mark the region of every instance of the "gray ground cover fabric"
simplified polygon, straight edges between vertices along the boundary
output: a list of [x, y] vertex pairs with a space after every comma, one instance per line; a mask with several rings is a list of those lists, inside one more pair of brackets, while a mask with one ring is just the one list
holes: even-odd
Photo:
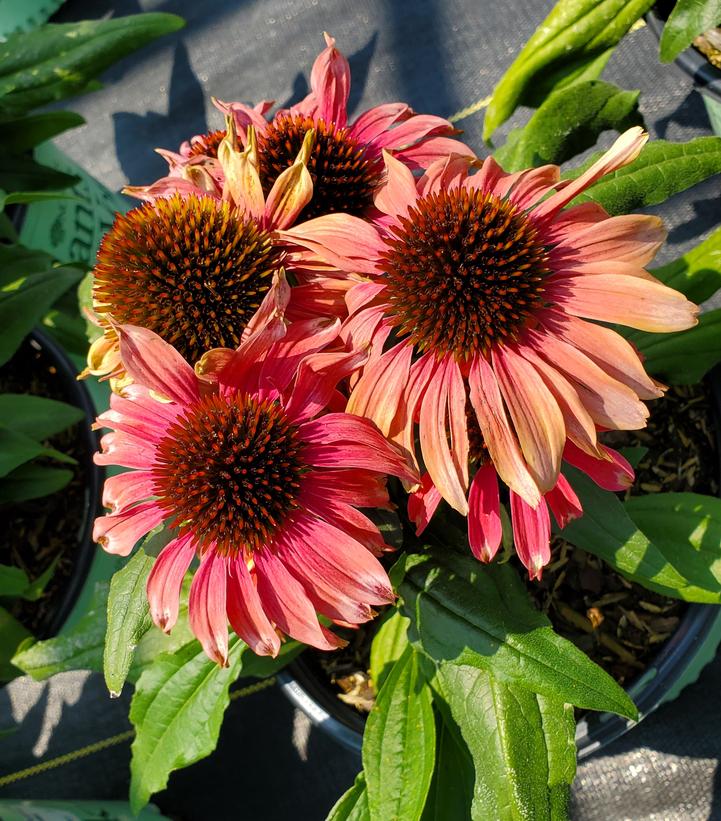
[[[321, 31], [330, 31], [350, 58], [353, 75], [351, 102], [357, 113], [381, 101], [404, 100], [421, 112], [452, 115], [488, 95], [510, 60], [552, 6], [545, 0], [495, 2], [472, 0], [361, 0], [326, 3], [315, 0], [178, 0], [136, 1], [69, 0], [55, 19], [70, 20], [148, 10], [176, 11], [188, 20], [187, 29], [124, 61], [105, 75], [106, 89], [71, 103], [87, 120], [86, 126], [58, 140], [60, 147], [110, 188], [149, 182], [163, 173], [164, 163], [151, 149], [156, 146], [175, 148], [184, 138], [222, 124], [209, 96], [250, 102], [272, 97], [281, 105], [304, 94], [311, 62], [323, 44]], [[155, 802], [171, 817], [185, 819], [322, 819], [334, 801], [350, 784], [361, 763], [296, 712], [275, 687], [231, 703], [215, 755], [171, 777], [169, 787]], [[579, 821], [691, 821], [721, 818], [721, 786], [719, 782], [721, 659], [717, 659], [675, 702], [660, 709], [629, 734], [581, 764], [573, 795], [573, 817]], [[22, 677], [0, 692], [0, 728], [15, 727], [14, 735], [1, 739], [0, 776], [126, 730], [129, 696], [110, 701], [100, 676], [70, 672], [40, 685]], [[651, 133], [664, 139], [681, 140], [710, 133], [700, 97], [680, 69], [658, 65], [652, 32], [642, 29], [629, 36], [612, 58], [606, 78], [624, 87], [642, 90], [642, 109]], [[127, 794], [129, 747], [126, 743], [1, 789], [0, 798], [122, 798]], [[693, 245], [721, 220], [718, 179], [653, 209], [664, 218], [671, 233], [663, 258], [672, 258]], [[466, 140], [480, 151], [481, 114], [462, 119]], [[519, 111], [498, 138], [528, 115]]]

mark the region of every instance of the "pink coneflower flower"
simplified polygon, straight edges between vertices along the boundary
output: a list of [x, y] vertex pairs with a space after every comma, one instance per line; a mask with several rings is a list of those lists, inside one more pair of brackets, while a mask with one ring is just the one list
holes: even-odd
[[361, 353], [330, 353], [320, 350], [339, 329], [339, 323], [310, 338], [276, 316], [218, 365], [210, 354], [202, 380], [179, 353], [150, 330], [131, 326], [118, 326], [122, 361], [134, 381], [124, 397], [113, 395], [110, 410], [100, 416], [97, 425], [115, 429], [103, 437], [96, 463], [120, 465], [133, 469], [105, 481], [104, 502], [112, 511], [95, 522], [94, 537], [109, 552], [126, 556], [141, 537], [163, 522], [177, 534], [158, 555], [146, 585], [152, 618], [166, 632], [176, 621], [182, 579], [196, 556], [200, 560], [190, 589], [189, 624], [211, 659], [226, 665], [228, 651], [227, 622], [257, 654], [277, 655], [282, 633], [324, 650], [339, 647], [343, 641], [319, 623], [316, 611], [337, 623], [353, 626], [372, 618], [373, 608], [395, 598], [385, 571], [374, 554], [387, 549], [377, 528], [357, 507], [388, 506], [384, 475], [393, 474], [413, 483], [418, 477], [399, 450], [385, 439], [371, 421], [343, 413], [319, 415], [333, 397], [338, 382], [357, 366]]
[[[587, 455], [606, 458], [597, 441], [596, 428], [633, 429], [644, 426], [648, 411], [641, 400], [660, 396], [662, 388], [648, 377], [634, 348], [611, 329], [586, 320], [623, 324], [653, 332], [682, 330], [695, 324], [697, 308], [679, 293], [661, 284], [643, 269], [666, 236], [659, 218], [639, 215], [611, 217], [594, 202], [564, 208], [596, 180], [635, 159], [647, 137], [638, 127], [623, 134], [599, 160], [574, 181], [559, 183], [559, 168], [552, 165], [506, 175], [491, 157], [482, 162], [456, 155], [432, 164], [420, 179], [386, 153], [387, 178], [373, 200], [380, 213], [376, 238], [364, 248], [366, 258], [375, 262], [375, 278], [350, 290], [347, 299], [351, 315], [343, 331], [350, 347], [371, 344], [373, 352], [351, 394], [348, 411], [375, 420], [382, 431], [414, 454], [416, 424], [424, 465], [441, 496], [463, 515], [468, 514], [469, 442], [466, 408], [468, 399], [490, 458], [500, 478], [533, 509], [557, 485], [562, 455], [568, 439]], [[330, 262], [327, 252], [298, 225], [282, 233], [288, 238]]]
[[[390, 103], [371, 108], [349, 124], [347, 106], [351, 82], [349, 63], [335, 46], [335, 39], [325, 33], [326, 47], [315, 60], [310, 76], [311, 92], [301, 101], [287, 109], [279, 109], [269, 122], [265, 116], [273, 103], [264, 101], [253, 107], [240, 103], [216, 102], [221, 111], [234, 116], [239, 136], [243, 142], [248, 127], [255, 129], [258, 137], [261, 181], [264, 191], [269, 191], [275, 180], [293, 161], [299, 150], [306, 132], [312, 128], [316, 136], [307, 164], [314, 186], [313, 196], [300, 216], [302, 220], [333, 213], [345, 213], [361, 216], [372, 210], [373, 196], [383, 170], [382, 151], [387, 150], [411, 168], [425, 168], [433, 161], [452, 152], [472, 154], [469, 148], [450, 137], [459, 133], [448, 120], [432, 115], [418, 115], [404, 103]], [[222, 131], [194, 137], [182, 145], [179, 153], [159, 150], [169, 163], [172, 175], [183, 175], [203, 164], [217, 176], [217, 147]]]

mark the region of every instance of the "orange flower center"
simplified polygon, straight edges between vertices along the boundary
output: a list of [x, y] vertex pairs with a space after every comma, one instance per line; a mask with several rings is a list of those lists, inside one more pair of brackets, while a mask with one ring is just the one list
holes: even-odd
[[290, 424], [280, 404], [270, 400], [259, 401], [247, 395], [224, 397], [208, 395], [170, 427], [158, 447], [153, 473], [158, 503], [169, 515], [171, 526], [196, 535], [201, 547], [215, 543], [218, 550], [228, 556], [245, 549], [251, 551], [266, 544], [288, 513], [296, 507], [300, 479], [305, 469], [296, 427]]
[[237, 347], [244, 329], [272, 284], [272, 277], [280, 262], [280, 253], [273, 246], [270, 236], [253, 221], [237, 214], [228, 205], [207, 197], [173, 195], [117, 216], [112, 228], [103, 239], [94, 273], [93, 297], [96, 312], [109, 314], [120, 324], [132, 324], [151, 329], [178, 349], [188, 362], [194, 363], [209, 349], [217, 347]]
[[313, 149], [307, 165], [314, 186], [313, 197], [299, 217], [299, 222], [330, 213], [340, 212], [362, 216], [372, 204], [373, 193], [381, 175], [378, 163], [370, 162], [365, 156], [364, 148], [350, 136], [346, 128], [337, 128], [335, 124], [300, 116], [281, 115], [275, 118], [259, 142], [260, 178], [266, 196], [278, 176], [294, 163], [309, 129], [314, 128], [316, 133]]
[[190, 142], [190, 156], [204, 156], [217, 158], [219, 145], [226, 135], [225, 129], [220, 129], [201, 135], [194, 137]]
[[476, 352], [486, 353], [493, 345], [514, 339], [543, 303], [543, 282], [548, 273], [546, 251], [527, 215], [508, 201], [487, 193], [456, 189], [420, 198], [394, 229], [382, 261], [387, 288], [385, 293], [399, 337], [407, 335], [419, 350], [435, 350], [439, 356], [452, 352], [457, 360], [466, 359]]

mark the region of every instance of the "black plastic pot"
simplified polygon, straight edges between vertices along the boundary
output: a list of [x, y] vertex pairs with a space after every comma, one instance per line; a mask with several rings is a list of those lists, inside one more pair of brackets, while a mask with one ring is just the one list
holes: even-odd
[[38, 638], [47, 638], [57, 634], [67, 619], [85, 583], [96, 549], [92, 536], [93, 521], [100, 511], [104, 470], [93, 463], [93, 455], [98, 449], [98, 437], [91, 427], [96, 415], [89, 392], [83, 383], [76, 381], [77, 369], [60, 346], [50, 336], [39, 330], [34, 330], [22, 344], [31, 346], [42, 353], [43, 357], [55, 370], [60, 377], [64, 401], [81, 409], [85, 418], [78, 423], [81, 454], [78, 459], [85, 479], [83, 506], [80, 529], [74, 534], [68, 534], [68, 539], [73, 539], [77, 546], [74, 552], [74, 567], [55, 608], [38, 631]]
[[[665, 702], [673, 700], [686, 686], [694, 682], [703, 669], [714, 657], [721, 638], [721, 606], [690, 604], [676, 631], [640, 677], [626, 688], [639, 711], [641, 719]], [[365, 718], [353, 708], [343, 703], [320, 666], [308, 652], [298, 658], [278, 677], [281, 688], [293, 704], [305, 712], [314, 724], [320, 727], [348, 749], [360, 752]], [[582, 759], [610, 743], [635, 726], [635, 722], [611, 713], [588, 713], [578, 722], [576, 737], [578, 759]], [[707, 380], [713, 398], [714, 420], [718, 452], [721, 457], [721, 367], [716, 367]]]

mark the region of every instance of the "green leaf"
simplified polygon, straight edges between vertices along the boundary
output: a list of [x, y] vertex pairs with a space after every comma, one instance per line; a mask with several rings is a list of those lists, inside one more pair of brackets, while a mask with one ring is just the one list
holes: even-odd
[[99, 86], [91, 81], [116, 61], [160, 36], [176, 31], [184, 25], [183, 19], [171, 14], [154, 13], [100, 20], [91, 20], [74, 23], [45, 25], [26, 33], [11, 35], [4, 43], [0, 43], [0, 107], [12, 112], [27, 110]]
[[228, 667], [224, 668], [208, 658], [198, 643], [190, 644], [173, 655], [162, 654], [143, 673], [137, 683], [130, 710], [130, 719], [137, 731], [132, 747], [130, 800], [132, 812], [138, 813], [154, 793], [164, 788], [172, 771], [188, 765], [208, 755], [215, 748], [224, 712], [229, 703], [229, 688], [239, 674], [241, 663], [241, 651], [246, 645], [239, 640], [231, 640]]
[[[615, 494], [600, 489], [581, 472], [569, 467], [564, 470], [584, 509], [584, 515], [563, 528], [563, 537], [574, 545], [598, 556], [627, 578], [661, 594], [691, 602], [710, 603], [721, 603], [721, 591], [718, 584], [707, 571], [686, 576], [686, 572], [693, 568], [679, 547], [672, 551], [662, 551], [637, 525]], [[663, 506], [662, 498], [669, 494], [656, 494], [643, 498], [658, 499]]]
[[721, 601], [721, 499], [694, 493], [659, 493], [630, 497], [625, 504], [626, 511], [633, 521], [684, 577], [694, 580], [701, 587], [717, 593], [717, 601]]
[[32, 115], [20, 118], [4, 120], [2, 124], [2, 142], [3, 150], [10, 154], [18, 154], [27, 151], [67, 130], [83, 125], [85, 121], [81, 115], [70, 111], [51, 111]]
[[496, 86], [485, 116], [483, 138], [488, 139], [498, 126], [509, 118], [518, 105], [528, 104], [535, 99], [534, 87], [550, 78], [553, 86], [557, 88], [564, 78], [583, 80], [596, 79], [608, 58], [609, 52], [621, 39], [636, 21], [651, 8], [654, 0], [560, 0], [529, 40]]
[[44, 252], [30, 249], [18, 244], [6, 245], [0, 244], [0, 290], [14, 284], [20, 278], [29, 274], [44, 272], [52, 266], [53, 260], [51, 256]]
[[68, 200], [81, 201], [81, 198], [73, 194], [60, 191], [53, 190], [49, 191], [15, 192], [2, 198], [2, 207], [15, 204], [28, 204], [38, 202], [42, 202], [60, 200]]
[[553, 93], [538, 109], [524, 128], [511, 132], [505, 145], [494, 153], [495, 158], [505, 170], [511, 172], [550, 163], [559, 165], [595, 144], [600, 134], [609, 128], [621, 132], [634, 125], [643, 125], [643, 120], [638, 110], [638, 91], [624, 91], [611, 84], [599, 81], [577, 83], [570, 88]]
[[0, 607], [0, 681], [8, 681], [20, 674], [20, 670], [13, 664], [15, 652], [21, 644], [31, 637], [30, 632], [4, 608]]
[[241, 673], [242, 677], [267, 678], [276, 674], [291, 662], [304, 650], [307, 646], [289, 638], [282, 644], [277, 657], [263, 656], [256, 655], [248, 646], [242, 652], [242, 660]]
[[575, 773], [575, 724], [572, 708], [554, 700], [546, 700], [518, 685], [500, 682], [486, 672], [474, 667], [440, 664], [434, 682], [459, 727], [475, 764], [475, 781], [471, 817], [479, 821], [492, 818], [496, 821], [553, 821], [565, 817], [570, 786]]
[[43, 446], [23, 434], [0, 427], [0, 477], [5, 476], [19, 466], [29, 461], [42, 453]]
[[63, 402], [39, 396], [20, 394], [6, 393], [0, 395], [0, 418], [4, 426], [37, 440], [43, 440], [65, 429], [82, 419], [84, 415], [82, 410], [73, 405]]
[[46, 271], [28, 274], [11, 283], [0, 288], [0, 326], [3, 330], [0, 340], [0, 366], [9, 360], [26, 336], [61, 295], [80, 279], [82, 273], [79, 269], [71, 267], [58, 267]]
[[672, 62], [684, 50], [690, 46], [695, 37], [721, 24], [721, 0], [676, 0], [670, 15], [664, 26], [660, 41], [659, 52], [661, 61], [665, 63]]
[[0, 564], [0, 596], [5, 597], [12, 597], [21, 596], [28, 587], [30, 583], [27, 574], [20, 568], [13, 566]]
[[74, 478], [74, 474], [71, 470], [27, 463], [16, 468], [0, 480], [0, 503], [17, 503], [54, 494], [66, 486]]
[[[648, 143], [642, 150], [638, 158], [628, 165], [605, 176], [573, 201], [576, 203], [592, 200], [598, 202], [612, 215], [626, 214], [651, 205], [656, 205], [714, 175], [721, 172], [721, 137], [700, 137], [685, 143], [674, 143], [658, 140]], [[564, 173], [563, 178], [576, 178], [598, 157], [594, 156], [581, 167]]]
[[78, 181], [78, 177], [61, 172], [39, 163], [29, 156], [4, 154], [0, 151], [0, 188], [10, 193], [54, 190], [63, 190], [71, 187]]
[[146, 590], [147, 579], [154, 561], [139, 548], [125, 566], [114, 574], [110, 584], [107, 607], [107, 625], [103, 663], [105, 682], [112, 697], [118, 696], [121, 692], [131, 666], [135, 649], [141, 638], [152, 626]]
[[409, 635], [410, 641], [436, 663], [445, 661], [481, 668], [507, 684], [516, 683], [545, 696], [588, 709], [613, 712], [636, 719], [636, 708], [622, 688], [573, 644], [554, 633], [547, 618], [533, 607], [515, 571], [508, 565], [483, 565], [469, 555], [461, 555], [449, 550], [434, 550], [424, 556], [424, 560], [408, 570], [399, 590], [403, 611], [411, 620]]
[[701, 303], [715, 294], [721, 287], [721, 228], [717, 228], [708, 238], [686, 254], [662, 267], [651, 269], [651, 273], [667, 285], [681, 292], [691, 301]]
[[367, 791], [364, 773], [362, 771], [356, 778], [353, 785], [343, 795], [333, 807], [327, 817], [326, 821], [370, 821], [370, 813], [368, 807]]
[[[474, 790], [475, 772], [473, 760], [457, 726], [448, 712], [446, 704], [443, 717], [437, 720], [436, 736], [437, 740], [436, 761], [432, 782], [422, 817], [422, 821], [448, 821], [452, 819], [467, 819], [471, 817], [471, 808]], [[439, 703], [434, 698], [434, 704], [440, 707]]]
[[408, 645], [407, 633], [409, 620], [394, 608], [385, 613], [372, 642], [370, 657], [370, 675], [377, 693], [380, 690], [388, 674]]
[[35, 601], [41, 598], [44, 594], [45, 588], [54, 575], [57, 566], [62, 556], [62, 552], [55, 556], [46, 569], [28, 585], [27, 589], [22, 594], [23, 598], [30, 601]]
[[721, 308], [700, 314], [697, 326], [687, 330], [668, 334], [635, 333], [629, 337], [645, 357], [644, 366], [647, 371], [668, 384], [677, 385], [692, 385], [698, 383], [721, 359]]
[[407, 647], [388, 676], [367, 719], [363, 740], [362, 757], [367, 786], [368, 804], [372, 821], [415, 821], [421, 817], [433, 773], [435, 753], [435, 722], [433, 713], [431, 691], [420, 670], [417, 656], [411, 647]]

